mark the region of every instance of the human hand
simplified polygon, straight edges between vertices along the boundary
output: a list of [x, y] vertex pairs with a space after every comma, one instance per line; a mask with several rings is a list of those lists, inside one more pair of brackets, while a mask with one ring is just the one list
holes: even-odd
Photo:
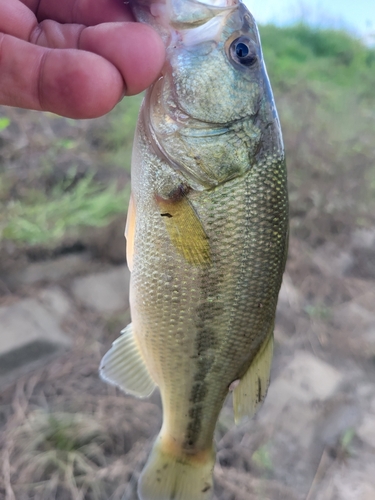
[[0, 0], [0, 104], [38, 110], [49, 111], [72, 118], [93, 118], [109, 112], [123, 96], [139, 93], [150, 85], [160, 72], [164, 59], [164, 46], [159, 36], [148, 26], [135, 22], [128, 6], [122, 0]]

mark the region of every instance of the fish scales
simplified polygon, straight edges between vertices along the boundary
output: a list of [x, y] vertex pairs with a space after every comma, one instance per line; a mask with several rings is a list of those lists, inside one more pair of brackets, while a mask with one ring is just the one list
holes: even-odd
[[[210, 3], [172, 0], [156, 3], [159, 16], [152, 12], [153, 0], [140, 0], [135, 6], [136, 15], [159, 29], [167, 44], [167, 62], [161, 77], [147, 93], [138, 122], [132, 158], [132, 193], [127, 225], [127, 250], [131, 273], [130, 300], [132, 322], [103, 359], [101, 370], [103, 378], [133, 395], [147, 396], [158, 385], [163, 405], [163, 425], [140, 481], [138, 492], [141, 500], [206, 500], [212, 497], [212, 472], [214, 464], [213, 436], [219, 414], [230, 387], [239, 382], [234, 391], [235, 418], [253, 414], [268, 388], [275, 311], [286, 258], [288, 238], [288, 201], [285, 162], [279, 123], [263, 62], [255, 23], [245, 7], [236, 0], [217, 0], [214, 11], [210, 10]], [[184, 17], [177, 7], [193, 4], [194, 19], [206, 26], [220, 16], [216, 35], [208, 36], [204, 30], [196, 32], [199, 41], [191, 42], [185, 23], [182, 30], [166, 28], [167, 24], [179, 26]]]
[[[132, 278], [132, 307], [138, 312], [132, 323], [139, 333], [139, 342], [153, 377], [162, 392], [164, 417], [168, 431], [180, 444], [204, 448], [211, 443], [216, 421], [231, 382], [241, 378], [251, 358], [265, 339], [273, 323], [284, 253], [280, 253], [280, 244], [285, 247], [287, 219], [285, 209], [287, 198], [285, 173], [279, 158], [271, 158], [262, 164], [256, 165], [245, 175], [201, 194], [192, 202], [205, 228], [211, 245], [212, 265], [203, 268], [189, 266], [182, 256], [177, 255], [167, 233], [163, 219], [155, 205], [153, 219], [146, 216], [144, 221], [139, 220], [139, 238], [135, 237], [135, 257]], [[140, 214], [149, 214], [141, 206], [154, 203], [155, 186], [160, 182], [161, 170], [140, 169], [133, 178], [134, 185], [142, 185], [142, 195], [137, 202]], [[142, 156], [152, 163], [157, 160], [148, 154], [147, 142]], [[195, 417], [184, 417], [191, 414]]]

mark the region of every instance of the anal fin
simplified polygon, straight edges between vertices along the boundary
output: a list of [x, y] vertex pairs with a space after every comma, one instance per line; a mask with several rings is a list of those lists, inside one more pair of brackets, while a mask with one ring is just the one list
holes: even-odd
[[112, 345], [111, 349], [106, 353], [101, 362], [99, 371], [102, 379], [108, 383], [116, 386], [127, 393], [139, 397], [148, 397], [153, 391], [156, 386], [149, 373], [138, 347], [135, 343], [132, 324], [129, 324], [122, 332], [122, 334]]
[[238, 385], [233, 392], [233, 405], [235, 422], [238, 423], [244, 417], [253, 417], [265, 398], [270, 381], [270, 373], [273, 354], [273, 327], [269, 335], [266, 339], [256, 355], [247, 371], [240, 381]]

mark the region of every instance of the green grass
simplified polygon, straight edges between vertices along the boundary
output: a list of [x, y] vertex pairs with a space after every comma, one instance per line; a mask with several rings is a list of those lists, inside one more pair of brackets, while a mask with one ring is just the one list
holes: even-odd
[[284, 135], [288, 166], [292, 233], [316, 246], [337, 235], [349, 232], [355, 225], [370, 226], [374, 223], [375, 205], [375, 158], [373, 140], [375, 133], [375, 50], [365, 46], [360, 41], [344, 31], [328, 29], [317, 29], [302, 23], [283, 28], [270, 25], [260, 27], [265, 59], [273, 88]]
[[124, 98], [109, 115], [109, 120], [108, 127], [102, 131], [101, 139], [103, 146], [107, 151], [107, 155], [114, 164], [124, 168], [130, 173], [131, 156], [134, 136], [138, 114], [143, 97], [142, 94], [128, 98]]
[[263, 469], [268, 472], [270, 472], [273, 470], [274, 466], [270, 455], [269, 448], [267, 444], [260, 446], [253, 454], [252, 457], [253, 462], [259, 467]]
[[[344, 31], [329, 29], [319, 29], [300, 23], [293, 26], [281, 28], [273, 25], [260, 26], [264, 54], [281, 120], [287, 155], [293, 233], [315, 245], [356, 225], [369, 226], [374, 223], [375, 205], [375, 155], [374, 151], [375, 119], [375, 49], [364, 46], [360, 41]], [[126, 211], [127, 191], [116, 189], [113, 174], [103, 178], [103, 172], [114, 170], [130, 172], [131, 152], [136, 121], [142, 96], [126, 98], [107, 116], [91, 122], [86, 137], [82, 137], [82, 128], [73, 120], [67, 121], [74, 131], [66, 135], [57, 133], [53, 141], [46, 145], [40, 164], [40, 175], [52, 178], [52, 188], [47, 181], [45, 188], [31, 182], [13, 196], [9, 176], [2, 173], [0, 140], [0, 239], [9, 239], [20, 245], [48, 244], [56, 242], [86, 226], [101, 226], [107, 224], [114, 215]], [[79, 155], [89, 155], [92, 166], [79, 181], [66, 186], [55, 166], [65, 154], [70, 161]], [[7, 116], [0, 116], [0, 132], [6, 133], [17, 124]], [[16, 150], [7, 153], [8, 157], [16, 156], [20, 153]], [[52, 115], [46, 115], [46, 121], [54, 119]]]
[[340, 440], [340, 444], [344, 452], [349, 455], [352, 444], [352, 442], [355, 436], [355, 431], [356, 430], [351, 427], [347, 429], [346, 429], [342, 436]]
[[[64, 238], [78, 236], [83, 228], [106, 226], [118, 213], [126, 214], [130, 188], [128, 174], [124, 174], [124, 170], [129, 172], [133, 139], [138, 112], [142, 96], [124, 99], [108, 116], [82, 124], [78, 121], [59, 118], [47, 113], [44, 116], [44, 130], [36, 130], [36, 135], [30, 135], [29, 147], [32, 154], [40, 154], [39, 168], [35, 170], [15, 167], [7, 169], [2, 166], [2, 146], [7, 158], [18, 158], [17, 136], [14, 137], [14, 148], [11, 136], [3, 136], [8, 139], [2, 142], [0, 137], [0, 241], [9, 240], [19, 246], [28, 245], [54, 245], [60, 243]], [[15, 126], [23, 129], [32, 127], [33, 115], [24, 112], [14, 116]], [[0, 116], [0, 133], [9, 127], [11, 121], [8, 116]], [[60, 128], [57, 134], [52, 134], [48, 122], [52, 127], [55, 121], [60, 120]], [[65, 170], [64, 164], [74, 164], [76, 160], [78, 166]], [[21, 154], [20, 161], [28, 164], [28, 158], [24, 159]], [[62, 163], [64, 171], [58, 167]]]
[[17, 464], [18, 483], [14, 488], [21, 493], [25, 491], [37, 498], [46, 499], [56, 498], [58, 492], [65, 498], [99, 500], [105, 497], [104, 485], [98, 476], [98, 471], [107, 464], [104, 449], [108, 442], [105, 426], [88, 415], [79, 414], [57, 413], [51, 414], [47, 412], [36, 410], [29, 415], [22, 425], [13, 431], [11, 454]]
[[311, 319], [315, 319], [319, 320], [326, 321], [330, 320], [332, 317], [332, 313], [331, 309], [325, 306], [320, 304], [316, 305], [309, 304], [305, 306], [304, 310], [308, 315]]
[[107, 225], [116, 213], [125, 213], [129, 194], [129, 189], [118, 191], [114, 182], [104, 186], [94, 181], [94, 177], [90, 176], [79, 180], [71, 190], [65, 190], [64, 185], [57, 185], [48, 196], [40, 192], [29, 192], [27, 198], [22, 200], [12, 200], [5, 204], [0, 221], [0, 232], [1, 238], [31, 245], [52, 243], [58, 241], [68, 233], [75, 234], [83, 227], [92, 226], [98, 227]]
[[314, 28], [302, 22], [293, 26], [282, 28], [272, 25], [260, 26], [264, 54], [274, 85], [287, 85], [302, 80], [308, 82], [312, 80], [333, 86], [355, 87], [356, 94], [374, 98], [375, 49], [364, 46], [362, 42], [343, 30], [325, 29]]
[[10, 119], [7, 117], [0, 117], [0, 131], [5, 130], [10, 124]]

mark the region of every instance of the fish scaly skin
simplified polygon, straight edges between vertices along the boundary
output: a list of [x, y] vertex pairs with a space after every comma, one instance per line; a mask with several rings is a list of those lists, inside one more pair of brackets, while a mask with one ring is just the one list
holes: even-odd
[[156, 384], [160, 390], [163, 407], [163, 425], [141, 477], [138, 491], [141, 500], [207, 500], [213, 495], [212, 472], [214, 464], [213, 435], [219, 414], [232, 382], [241, 380], [234, 392], [234, 409], [237, 420], [246, 414], [252, 415], [265, 396], [268, 387], [275, 311], [286, 258], [288, 239], [288, 206], [285, 162], [280, 126], [262, 56], [258, 32], [252, 16], [243, 5], [235, 0], [216, 0], [214, 8], [208, 3], [191, 0], [185, 20], [182, 0], [171, 0], [155, 5], [159, 18], [150, 13], [151, 0], [142, 0], [134, 5], [136, 16], [157, 28], [167, 42], [167, 61], [161, 77], [148, 91], [139, 117], [132, 159], [132, 197], [127, 226], [127, 249], [131, 270], [130, 300], [132, 323], [102, 360], [101, 377], [132, 394], [147, 396]]

